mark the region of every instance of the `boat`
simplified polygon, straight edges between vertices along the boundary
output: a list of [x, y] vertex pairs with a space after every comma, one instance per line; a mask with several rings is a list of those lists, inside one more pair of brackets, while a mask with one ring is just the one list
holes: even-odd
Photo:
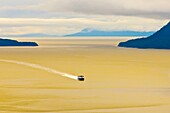
[[78, 76], [78, 80], [80, 81], [84, 81], [85, 80], [84, 76], [80, 75], [82, 76]]

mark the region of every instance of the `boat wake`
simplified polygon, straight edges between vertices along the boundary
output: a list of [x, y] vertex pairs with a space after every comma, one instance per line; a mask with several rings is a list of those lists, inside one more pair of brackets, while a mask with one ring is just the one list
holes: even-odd
[[63, 76], [64, 77], [70, 78], [71, 79], [78, 80], [78, 77], [77, 76], [62, 72], [58, 71], [57, 70], [46, 67], [36, 64], [35, 64], [24, 62], [13, 60], [8, 60], [0, 59], [0, 62], [12, 63], [20, 65], [28, 66], [29, 67], [43, 70], [48, 72], [51, 73]]

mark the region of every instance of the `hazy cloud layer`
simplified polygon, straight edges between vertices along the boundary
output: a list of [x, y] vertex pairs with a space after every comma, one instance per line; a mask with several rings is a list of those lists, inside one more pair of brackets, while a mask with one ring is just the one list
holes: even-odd
[[16, 19], [2, 18], [0, 20], [0, 34], [3, 35], [13, 35], [20, 34], [37, 33], [56, 34], [61, 34], [59, 35], [72, 33], [80, 31], [82, 29], [86, 28], [90, 28], [104, 30], [126, 30], [145, 31], [154, 31], [158, 29], [163, 26], [166, 22], [166, 21], [150, 19], [145, 19], [134, 17], [124, 17], [120, 16], [112, 17], [107, 17], [106, 15], [107, 19], [97, 17], [95, 18], [70, 18], [50, 19], [45, 19], [25, 18], [14, 18]]
[[[8, 17], [37, 17], [41, 18], [42, 17], [46, 17], [55, 18], [59, 16], [70, 16], [78, 14], [89, 15], [112, 15], [133, 16], [137, 16], [148, 17], [164, 19], [170, 19], [170, 1], [168, 0], [46, 0], [16, 0], [0, 0], [0, 16]], [[17, 12], [21, 14], [19, 16]], [[11, 12], [13, 13], [8, 13]]]
[[115, 15], [134, 16], [139, 16], [157, 18], [162, 18], [169, 19], [170, 17], [170, 1], [168, 0], [50, 0], [46, 5], [46, 6], [49, 11], [62, 12], [71, 12], [83, 14], [103, 15]]
[[168, 22], [170, 18], [170, 5], [169, 0], [0, 0], [0, 34], [4, 35], [13, 34], [37, 33], [58, 34], [66, 34], [75, 32], [79, 31], [84, 28], [90, 28], [106, 30], [126, 30], [147, 31], [151, 31], [156, 30]]

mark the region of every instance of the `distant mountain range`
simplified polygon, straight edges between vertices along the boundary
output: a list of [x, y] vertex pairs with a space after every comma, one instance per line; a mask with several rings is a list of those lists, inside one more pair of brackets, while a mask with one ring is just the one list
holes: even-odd
[[14, 35], [0, 35], [0, 37], [61, 37], [59, 36], [70, 37], [68, 36], [72, 37], [76, 37], [80, 36], [84, 37], [103, 36], [148, 36], [154, 33], [153, 31], [149, 32], [132, 31], [106, 31], [98, 30], [90, 29], [86, 28], [88, 29], [83, 29], [83, 30], [77, 33], [65, 35], [59, 35], [55, 34], [57, 35], [53, 34], [55, 35], [40, 33], [32, 33], [28, 34]]
[[118, 44], [120, 45], [117, 46], [122, 47], [134, 48], [147, 49], [170, 49], [170, 21], [168, 24], [163, 27], [155, 33], [152, 35], [146, 38], [142, 38], [130, 40], [126, 42], [122, 42]]
[[38, 46], [38, 44], [34, 42], [19, 42], [15, 40], [7, 39], [1, 39], [0, 37], [0, 46]]
[[135, 31], [106, 31], [98, 30], [90, 29], [86, 28], [88, 29], [83, 29], [83, 30], [77, 33], [66, 35], [64, 36], [148, 36], [153, 34], [154, 32], [153, 31], [149, 32], [145, 32]]

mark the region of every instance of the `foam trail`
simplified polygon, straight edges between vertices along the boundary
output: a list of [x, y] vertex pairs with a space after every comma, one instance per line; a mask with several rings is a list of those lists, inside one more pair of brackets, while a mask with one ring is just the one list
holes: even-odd
[[51, 73], [56, 74], [69, 78], [76, 80], [78, 80], [78, 77], [73, 75], [58, 71], [57, 70], [46, 67], [36, 64], [35, 64], [24, 62], [12, 60], [6, 60], [0, 59], [0, 62], [14, 63], [15, 64], [23, 65], [34, 68], [43, 70]]

